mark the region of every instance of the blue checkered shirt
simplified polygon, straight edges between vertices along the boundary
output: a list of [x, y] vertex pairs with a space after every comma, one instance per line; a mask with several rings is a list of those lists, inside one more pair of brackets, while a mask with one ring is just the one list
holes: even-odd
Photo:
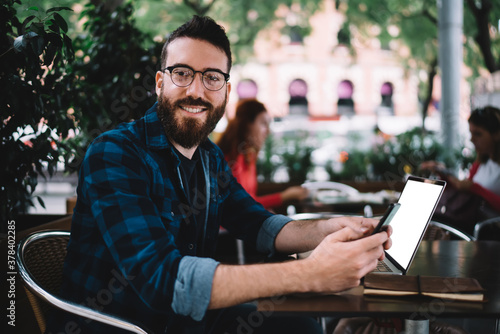
[[[74, 211], [71, 234], [64, 270], [63, 294], [69, 300], [122, 317], [141, 325], [156, 333], [175, 333], [203, 327], [203, 320], [210, 298], [213, 275], [218, 263], [213, 258], [220, 225], [247, 243], [255, 245], [259, 251], [273, 254], [275, 236], [290, 219], [279, 215], [273, 215], [252, 199], [233, 177], [220, 149], [208, 139], [198, 147], [207, 186], [200, 198], [205, 199], [205, 205], [190, 205], [187, 201], [179, 167], [180, 161], [168, 140], [157, 116], [155, 104], [142, 118], [134, 122], [124, 124], [98, 137], [89, 148], [80, 170], [77, 203]], [[59, 330], [81, 328], [83, 333], [113, 332], [93, 321], [89, 322], [66, 315], [57, 323]], [[195, 210], [204, 210], [202, 226], [203, 239], [196, 240], [196, 228], [189, 218]]]

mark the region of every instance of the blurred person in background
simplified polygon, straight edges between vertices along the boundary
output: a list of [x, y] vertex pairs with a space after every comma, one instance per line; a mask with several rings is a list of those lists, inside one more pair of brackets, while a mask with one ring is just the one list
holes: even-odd
[[[448, 208], [441, 209], [438, 205], [435, 217], [439, 219], [450, 219], [449, 223], [458, 227], [471, 234], [475, 224], [479, 221], [493, 217], [500, 216], [500, 109], [490, 106], [473, 110], [468, 120], [471, 139], [476, 151], [476, 159], [470, 169], [468, 178], [461, 180], [446, 171], [444, 164], [433, 161], [428, 161], [421, 164], [420, 168], [437, 174], [448, 183], [448, 188], [452, 188], [455, 195], [449, 196], [454, 198], [452, 204], [452, 199], [448, 199]], [[456, 217], [451, 217], [454, 205], [457, 209], [468, 210]], [[465, 196], [469, 196], [466, 203]], [[460, 216], [464, 218], [461, 223]], [[471, 218], [472, 214], [476, 218]], [[457, 194], [461, 193], [460, 198]]]
[[290, 202], [304, 200], [308, 195], [308, 190], [300, 186], [293, 186], [288, 188], [281, 192], [262, 196], [257, 196], [257, 171], [256, 164], [259, 152], [263, 146], [270, 132], [270, 126], [271, 118], [263, 104], [255, 99], [245, 99], [238, 102], [234, 118], [230, 120], [226, 129], [216, 144], [221, 148], [234, 176], [243, 187], [255, 200], [259, 202], [267, 209], [272, 209]]

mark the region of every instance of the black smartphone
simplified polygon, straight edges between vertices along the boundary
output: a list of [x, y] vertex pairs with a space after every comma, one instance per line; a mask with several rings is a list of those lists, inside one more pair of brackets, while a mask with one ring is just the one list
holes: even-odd
[[391, 203], [380, 220], [378, 224], [372, 233], [373, 234], [377, 233], [381, 231], [383, 226], [389, 225], [391, 221], [399, 209], [401, 205], [400, 203]]

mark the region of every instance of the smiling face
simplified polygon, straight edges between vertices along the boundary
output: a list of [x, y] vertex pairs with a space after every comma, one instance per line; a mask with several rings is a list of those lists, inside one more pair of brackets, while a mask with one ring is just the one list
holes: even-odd
[[[224, 113], [231, 87], [229, 81], [219, 91], [211, 91], [206, 89], [202, 82], [201, 73], [196, 73], [193, 83], [186, 87], [178, 87], [172, 82], [169, 71], [163, 72], [159, 71], [156, 75], [156, 92], [158, 96], [158, 115], [169, 139], [175, 144], [187, 149], [195, 148], [209, 136]], [[184, 37], [175, 40], [169, 43], [166, 64], [162, 64], [162, 68], [179, 65], [189, 66], [196, 71], [204, 71], [210, 69], [215, 69], [227, 73], [227, 55], [221, 50], [206, 41]]]

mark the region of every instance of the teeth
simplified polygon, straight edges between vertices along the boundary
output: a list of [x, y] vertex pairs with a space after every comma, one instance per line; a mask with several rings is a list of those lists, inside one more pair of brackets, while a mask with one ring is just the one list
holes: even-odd
[[201, 108], [193, 108], [185, 107], [181, 107], [182, 109], [191, 113], [199, 113], [203, 111], [203, 109]]

